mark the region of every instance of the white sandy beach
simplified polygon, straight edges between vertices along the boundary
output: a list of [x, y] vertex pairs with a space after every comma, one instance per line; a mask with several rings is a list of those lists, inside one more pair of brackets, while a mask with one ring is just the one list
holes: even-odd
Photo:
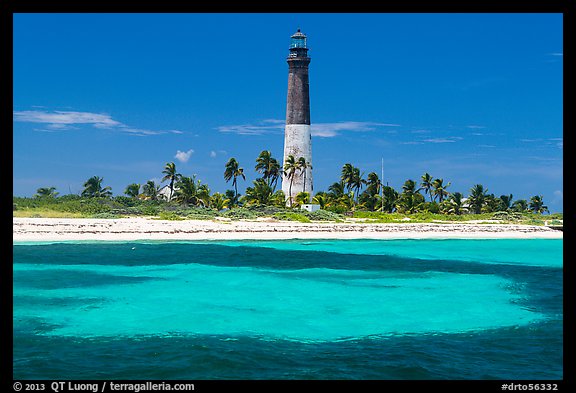
[[13, 218], [13, 242], [42, 241], [71, 241], [94, 240], [118, 241], [141, 240], [229, 240], [252, 239], [256, 240], [279, 239], [380, 239], [459, 238], [530, 238], [563, 239], [563, 232], [546, 227], [538, 226], [486, 223], [473, 224], [469, 223], [406, 223], [392, 224], [354, 223], [328, 223], [322, 222], [304, 223], [274, 220], [242, 221], [198, 220], [172, 221], [154, 220], [150, 218], [96, 219], [31, 218]]

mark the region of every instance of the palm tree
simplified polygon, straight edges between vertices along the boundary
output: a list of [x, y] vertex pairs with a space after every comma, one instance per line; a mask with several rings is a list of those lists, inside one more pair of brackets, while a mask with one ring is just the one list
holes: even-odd
[[55, 191], [57, 189], [54, 187], [41, 187], [43, 188], [38, 188], [36, 192], [35, 197], [40, 198], [52, 198], [56, 197], [59, 193]]
[[178, 181], [182, 176], [180, 173], [177, 173], [176, 167], [173, 161], [169, 163], [166, 163], [164, 170], [161, 172], [166, 175], [162, 178], [161, 182], [168, 180], [170, 181], [169, 185], [170, 191], [169, 197], [167, 198], [169, 202], [172, 198], [174, 191], [174, 183]]
[[513, 202], [512, 205], [511, 209], [516, 212], [521, 212], [519, 213], [526, 212], [528, 209], [528, 204], [527, 200], [523, 199], [520, 199]]
[[359, 195], [358, 201], [359, 205], [371, 211], [381, 210], [382, 205], [382, 198], [378, 193], [373, 194], [367, 188], [364, 192]]
[[484, 188], [481, 184], [477, 184], [472, 187], [470, 191], [470, 195], [468, 199], [468, 203], [470, 208], [476, 214], [481, 214], [482, 208], [485, 204], [488, 190]]
[[347, 163], [343, 165], [341, 172], [341, 182], [345, 185], [347, 190], [348, 190], [349, 192], [352, 187], [352, 183], [354, 175], [354, 167], [351, 163]]
[[399, 212], [407, 213], [411, 214], [416, 212], [420, 209], [421, 205], [425, 200], [423, 196], [419, 193], [419, 189], [416, 189], [416, 184], [412, 179], [407, 179], [402, 187], [403, 191], [399, 197], [396, 202], [396, 207]]
[[513, 196], [514, 195], [511, 194], [507, 195], [501, 195], [499, 199], [499, 210], [502, 211], [508, 211], [510, 210], [512, 205]]
[[388, 186], [383, 186], [382, 192], [384, 197], [383, 198], [383, 212], [386, 212], [391, 213], [394, 211], [397, 199], [399, 198], [398, 194], [392, 187]]
[[273, 191], [271, 187], [263, 178], [259, 178], [254, 181], [253, 182], [254, 187], [246, 187], [246, 194], [245, 199], [246, 201], [246, 205], [266, 205], [270, 204], [273, 195]]
[[226, 190], [225, 194], [225, 198], [229, 200], [229, 207], [231, 208], [238, 205], [238, 200], [236, 194], [234, 190]]
[[154, 181], [150, 180], [147, 183], [142, 186], [142, 192], [147, 199], [149, 198], [150, 199], [154, 201], [158, 200], [158, 192], [160, 191], [160, 187], [156, 185]]
[[208, 206], [210, 199], [210, 191], [207, 185], [201, 184], [201, 180], [197, 180], [193, 177], [181, 176], [177, 184], [178, 188], [175, 194], [175, 200], [182, 203], [194, 206]]
[[321, 210], [326, 208], [330, 200], [329, 195], [323, 192], [319, 192], [312, 198], [313, 203], [320, 205]]
[[378, 175], [374, 172], [370, 172], [367, 176], [367, 179], [365, 183], [367, 185], [366, 190], [371, 197], [380, 193], [381, 186], [381, 182]]
[[255, 169], [258, 173], [262, 173], [262, 178], [266, 181], [268, 186], [273, 186], [273, 189], [275, 189], [278, 179], [280, 175], [280, 165], [276, 159], [271, 156], [271, 152], [266, 150], [261, 152], [256, 161]]
[[209, 186], [206, 184], [201, 184], [200, 180], [198, 180], [197, 183], [197, 190], [198, 204], [200, 204], [205, 207], [210, 207], [210, 205], [211, 199]]
[[[346, 171], [346, 179], [345, 181], [349, 190], [355, 191], [356, 198], [354, 199], [358, 200], [359, 192], [365, 182], [363, 178], [359, 168], [355, 167], [351, 168], [347, 167], [342, 169]], [[345, 164], [348, 165], [350, 164]]]
[[271, 161], [269, 170], [269, 174], [270, 184], [275, 191], [277, 184], [277, 183], [279, 179], [281, 176], [281, 172], [282, 172], [280, 163], [274, 158], [272, 158]]
[[407, 180], [406, 180], [402, 187], [403, 191], [403, 194], [407, 194], [410, 195], [414, 194], [419, 191], [416, 188], [416, 184], [413, 180], [409, 179]]
[[487, 212], [495, 212], [500, 211], [501, 207], [501, 202], [500, 198], [495, 196], [493, 193], [486, 196], [485, 207], [484, 211]]
[[224, 178], [227, 183], [233, 178], [233, 184], [235, 191], [235, 199], [237, 202], [238, 198], [237, 183], [237, 178], [240, 177], [245, 180], [245, 176], [244, 173], [243, 168], [239, 167], [239, 163], [236, 159], [232, 157], [228, 161], [225, 166]]
[[197, 205], [197, 189], [195, 179], [187, 176], [181, 176], [176, 184], [178, 188], [177, 189], [174, 196], [175, 201], [180, 202], [178, 203]]
[[228, 199], [223, 195], [217, 192], [211, 196], [210, 201], [210, 206], [214, 209], [218, 211], [220, 211], [228, 207], [230, 200]]
[[278, 190], [274, 192], [269, 201], [270, 204], [277, 207], [285, 207], [286, 205], [286, 198], [285, 194], [282, 190]]
[[431, 191], [433, 187], [433, 177], [428, 173], [426, 173], [421, 176], [422, 183], [421, 181], [422, 190], [423, 188], [425, 194], [429, 194], [432, 202], [434, 200], [434, 196]]
[[298, 161], [298, 165], [300, 170], [303, 175], [303, 182], [304, 180], [303, 187], [303, 192], [306, 192], [306, 181], [307, 171], [308, 169], [312, 170], [313, 169], [311, 163], [307, 161], [305, 157], [299, 157]]
[[342, 182], [334, 182], [333, 184], [328, 187], [329, 195], [331, 197], [334, 199], [340, 198], [344, 195], [345, 187], [344, 183]]
[[298, 193], [295, 198], [295, 203], [296, 201], [297, 206], [301, 206], [301, 205], [309, 203], [310, 199], [310, 194], [307, 192], [303, 191], [299, 193]]
[[343, 208], [348, 211], [354, 210], [355, 204], [353, 191], [349, 191], [348, 193], [343, 195], [339, 198], [335, 200], [334, 201], [331, 205], [335, 205], [335, 206]]
[[84, 184], [84, 189], [82, 192], [81, 196], [86, 197], [108, 197], [112, 195], [111, 188], [110, 186], [102, 187], [103, 177], [93, 176], [87, 180]]
[[445, 189], [449, 187], [451, 183], [446, 184], [448, 185], [443, 185], [443, 179], [435, 179], [432, 183], [432, 187], [435, 189], [431, 192], [439, 198], [439, 202], [442, 203], [443, 199], [450, 194], [447, 190]]
[[293, 181], [296, 173], [300, 168], [298, 162], [293, 155], [290, 155], [286, 158], [283, 169], [285, 176], [290, 180], [289, 187], [289, 194], [288, 198], [289, 202], [289, 206], [292, 207], [292, 193], [291, 195]]
[[463, 194], [459, 192], [455, 192], [455, 193], [450, 194], [448, 201], [448, 206], [447, 213], [450, 214], [460, 215], [466, 211], [467, 209], [464, 207]]
[[535, 213], [543, 214], [545, 212], [549, 212], [548, 207], [543, 204], [543, 198], [541, 195], [537, 195], [530, 198], [530, 200], [529, 209]]
[[127, 186], [124, 192], [127, 196], [134, 198], [137, 198], [140, 192], [140, 184], [136, 183], [132, 183]]

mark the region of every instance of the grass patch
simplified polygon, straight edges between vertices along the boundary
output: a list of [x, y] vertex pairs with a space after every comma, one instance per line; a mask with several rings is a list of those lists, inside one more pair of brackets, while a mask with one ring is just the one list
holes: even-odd
[[273, 217], [278, 219], [280, 220], [291, 221], [295, 221], [305, 223], [309, 223], [312, 221], [305, 215], [300, 213], [290, 212], [278, 212], [273, 215]]
[[163, 220], [176, 221], [183, 220], [185, 219], [177, 214], [178, 213], [172, 212], [160, 212], [158, 218], [153, 218], [159, 220]]
[[29, 209], [25, 209], [13, 211], [13, 217], [24, 218], [87, 218], [88, 216], [82, 213], [64, 212], [60, 211], [43, 209], [39, 208], [33, 208]]

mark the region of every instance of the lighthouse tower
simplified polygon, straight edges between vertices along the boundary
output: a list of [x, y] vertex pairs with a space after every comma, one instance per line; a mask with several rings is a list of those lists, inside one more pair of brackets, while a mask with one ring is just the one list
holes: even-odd
[[286, 118], [283, 166], [291, 154], [297, 162], [302, 156], [305, 160], [307, 168], [296, 171], [292, 180], [285, 174], [282, 179], [282, 189], [287, 199], [287, 204], [290, 205], [290, 197], [294, 200], [295, 196], [303, 191], [313, 194], [311, 134], [310, 119], [309, 84], [309, 76], [308, 67], [310, 62], [306, 40], [307, 36], [298, 30], [291, 38], [289, 53], [287, 60], [289, 68]]

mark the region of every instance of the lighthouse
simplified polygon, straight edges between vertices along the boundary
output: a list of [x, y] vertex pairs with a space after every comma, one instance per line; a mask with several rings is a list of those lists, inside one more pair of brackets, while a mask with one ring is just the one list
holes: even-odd
[[299, 30], [291, 36], [289, 54], [287, 60], [289, 69], [288, 76], [288, 85], [286, 119], [284, 146], [284, 158], [283, 165], [291, 155], [297, 161], [305, 161], [305, 167], [295, 171], [292, 179], [285, 173], [282, 178], [282, 189], [287, 199], [287, 205], [291, 205], [290, 198], [294, 199], [297, 194], [303, 191], [308, 192], [312, 197], [313, 191], [311, 133], [310, 118], [309, 83], [309, 69], [310, 57], [308, 56], [307, 37]]

